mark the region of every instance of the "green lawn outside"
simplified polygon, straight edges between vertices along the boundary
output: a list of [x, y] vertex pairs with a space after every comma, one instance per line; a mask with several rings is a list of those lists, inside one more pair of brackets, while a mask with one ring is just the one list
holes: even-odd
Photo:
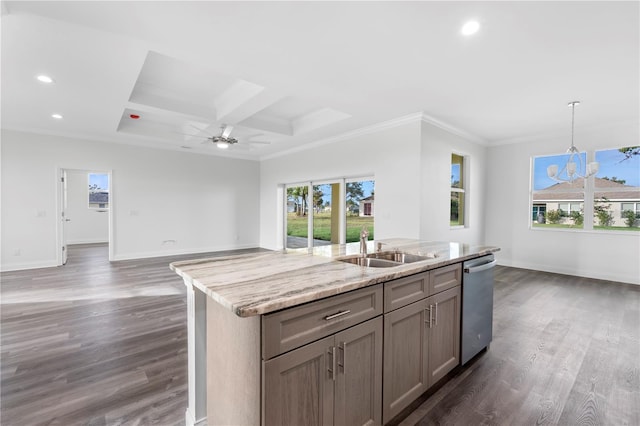
[[[373, 217], [361, 217], [348, 215], [346, 223], [347, 231], [347, 235], [346, 242], [352, 242], [359, 241], [360, 230], [365, 225], [369, 231], [369, 241], [374, 239]], [[314, 228], [313, 234], [314, 239], [329, 241], [331, 240], [331, 220], [329, 211], [321, 213], [315, 214], [313, 222]], [[287, 214], [287, 236], [307, 237], [307, 216], [298, 216], [294, 213]]]
[[[571, 225], [565, 224], [545, 224], [533, 223], [533, 227], [538, 228], [575, 229], [583, 229], [582, 225], [579, 227]], [[601, 230], [624, 231], [640, 231], [640, 227], [602, 226], [594, 225], [593, 230]]]

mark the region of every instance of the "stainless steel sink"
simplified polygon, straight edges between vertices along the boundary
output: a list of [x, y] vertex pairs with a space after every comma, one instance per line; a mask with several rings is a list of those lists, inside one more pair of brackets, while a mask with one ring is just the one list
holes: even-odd
[[369, 254], [367, 257], [376, 259], [380, 259], [387, 260], [400, 263], [411, 263], [435, 258], [438, 256], [434, 254], [418, 255], [396, 251], [386, 251], [384, 252], [378, 252]]
[[372, 267], [391, 267], [400, 265], [403, 263], [387, 260], [368, 257], [350, 257], [348, 258], [336, 259], [343, 262], [350, 263], [361, 266]]
[[417, 255], [398, 251], [387, 251], [383, 252], [377, 252], [366, 255], [366, 257], [358, 256], [343, 258], [336, 260], [361, 266], [372, 267], [391, 267], [436, 258], [436, 254]]

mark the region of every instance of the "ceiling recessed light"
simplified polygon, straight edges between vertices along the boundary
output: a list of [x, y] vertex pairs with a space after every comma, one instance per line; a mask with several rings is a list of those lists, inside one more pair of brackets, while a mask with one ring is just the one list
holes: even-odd
[[57, 119], [59, 120], [63, 118], [64, 117], [60, 114], [52, 114], [51, 116], [52, 118]]
[[49, 76], [45, 75], [39, 75], [36, 77], [39, 82], [50, 84], [48, 83], [53, 83], [53, 79]]
[[466, 22], [462, 27], [461, 32], [463, 35], [468, 36], [474, 34], [479, 30], [480, 26], [481, 25], [477, 22], [478, 21], [473, 20]]

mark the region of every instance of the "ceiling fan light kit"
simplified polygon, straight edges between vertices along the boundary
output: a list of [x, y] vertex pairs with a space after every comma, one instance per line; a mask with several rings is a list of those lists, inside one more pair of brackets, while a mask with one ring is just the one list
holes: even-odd
[[581, 101], [573, 101], [568, 103], [568, 106], [572, 108], [572, 119], [571, 142], [571, 146], [567, 149], [566, 153], [570, 154], [566, 164], [560, 169], [558, 165], [554, 164], [547, 167], [547, 173], [548, 177], [558, 182], [567, 182], [571, 183], [578, 178], [587, 178], [596, 174], [599, 169], [599, 162], [591, 162], [586, 165], [579, 151], [574, 144], [574, 130], [575, 106], [579, 105]]

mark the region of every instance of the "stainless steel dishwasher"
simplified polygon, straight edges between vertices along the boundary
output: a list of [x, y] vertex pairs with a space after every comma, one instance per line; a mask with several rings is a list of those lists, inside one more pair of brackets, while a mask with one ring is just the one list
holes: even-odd
[[463, 365], [491, 343], [492, 337], [494, 268], [497, 262], [492, 254], [478, 258], [463, 263], [462, 307], [462, 318], [461, 361]]

